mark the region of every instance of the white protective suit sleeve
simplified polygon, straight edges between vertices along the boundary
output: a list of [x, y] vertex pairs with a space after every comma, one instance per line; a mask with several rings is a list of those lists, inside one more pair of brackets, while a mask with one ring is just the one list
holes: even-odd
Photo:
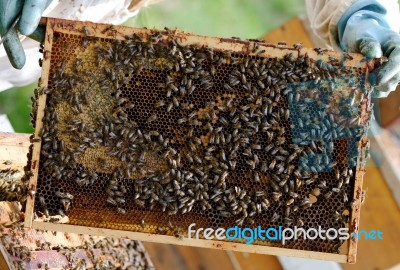
[[[138, 10], [130, 11], [128, 8], [132, 1], [130, 0], [76, 0], [72, 1], [62, 0], [54, 0], [46, 10], [43, 15], [44, 16], [74, 20], [120, 24], [129, 18], [136, 15]], [[7, 57], [3, 45], [0, 46], [0, 91], [8, 89], [15, 86], [23, 86], [33, 82], [39, 78], [40, 74], [40, 68], [38, 62], [42, 55], [38, 52], [39, 46], [38, 42], [25, 38], [22, 42], [25, 52], [27, 61], [25, 65], [21, 70], [17, 70], [12, 67]]]
[[[330, 47], [336, 50], [341, 50], [338, 41], [338, 22], [347, 9], [351, 7], [358, 0], [305, 0], [307, 13], [311, 29], [316, 37], [324, 43], [326, 47]], [[382, 5], [387, 12], [385, 19], [391, 29], [397, 33], [399, 30], [399, 22], [400, 20], [397, 15], [399, 6], [397, 0], [378, 0], [379, 4]]]

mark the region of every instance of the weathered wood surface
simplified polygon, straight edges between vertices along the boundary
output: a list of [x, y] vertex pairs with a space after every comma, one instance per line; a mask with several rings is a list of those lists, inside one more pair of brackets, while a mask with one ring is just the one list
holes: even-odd
[[[4, 245], [9, 235], [11, 240], [15, 244], [27, 247], [30, 251], [30, 262], [24, 265], [24, 269], [44, 269], [46, 264], [50, 270], [61, 269], [68, 265], [69, 261], [66, 255], [56, 250], [51, 250], [54, 248], [60, 248], [66, 253], [71, 252], [76, 254], [74, 260], [85, 260], [87, 268], [93, 266], [92, 252], [104, 260], [113, 261], [118, 265], [118, 260], [115, 260], [116, 256], [128, 251], [131, 256], [135, 256], [136, 249], [125, 250], [120, 248], [111, 249], [111, 254], [103, 254], [101, 249], [84, 250], [85, 242], [92, 243], [104, 240], [105, 237], [83, 235], [70, 233], [43, 231], [27, 228], [23, 228], [23, 214], [20, 203], [16, 202], [6, 202], [2, 201], [0, 205], [0, 269], [3, 270], [13, 269], [13, 263], [20, 261], [17, 256], [12, 256], [8, 253], [10, 246]], [[18, 182], [23, 174], [23, 168], [27, 162], [27, 154], [30, 143], [29, 140], [29, 134], [7, 133], [0, 133], [0, 181], [4, 181], [3, 177], [12, 178], [7, 180]], [[152, 267], [152, 264], [141, 243], [136, 241], [138, 245], [136, 250], [143, 250], [143, 262]], [[119, 240], [115, 240], [117, 245]], [[111, 244], [105, 244], [111, 247]]]

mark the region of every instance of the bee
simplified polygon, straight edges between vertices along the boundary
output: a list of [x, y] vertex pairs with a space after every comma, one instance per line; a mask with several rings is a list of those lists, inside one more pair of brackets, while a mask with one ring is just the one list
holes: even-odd
[[274, 201], [279, 201], [280, 197], [281, 199], [282, 193], [280, 192], [273, 191], [275, 192], [272, 193], [273, 197], [272, 197]]
[[238, 161], [232, 160], [228, 162], [230, 163], [229, 164], [231, 168], [231, 170], [235, 170], [237, 162]]
[[44, 208], [46, 205], [45, 198], [43, 196], [39, 196], [39, 204], [42, 205], [40, 206]]
[[167, 112], [170, 112], [171, 111], [173, 107], [173, 103], [172, 102], [168, 104], [167, 108]]
[[340, 179], [337, 187], [339, 189], [341, 189], [343, 185], [343, 181], [344, 183], [343, 179]]
[[284, 164], [279, 163], [281, 164], [277, 164], [276, 167], [278, 169], [277, 174], [281, 174], [285, 169], [286, 168], [282, 165]]
[[252, 144], [251, 147], [252, 149], [257, 150], [261, 150], [261, 145], [259, 144]]
[[211, 65], [210, 70], [210, 74], [213, 76], [215, 76], [216, 72], [216, 69], [214, 65]]
[[182, 96], [182, 97], [186, 95], [186, 88], [182, 86], [180, 86], [179, 89], [180, 96]]
[[296, 152], [287, 157], [286, 162], [289, 163], [293, 161], [297, 156], [297, 153]]
[[229, 172], [228, 171], [224, 171], [220, 177], [220, 181], [223, 182], [224, 182], [229, 174]]
[[332, 196], [333, 192], [332, 191], [328, 191], [328, 192], [324, 194], [324, 198], [327, 199], [328, 199]]
[[274, 158], [269, 165], [268, 168], [271, 170], [273, 170], [276, 164], [276, 160]]
[[229, 84], [225, 83], [224, 86], [225, 89], [229, 91], [233, 91], [233, 89]]
[[339, 180], [340, 178], [340, 171], [339, 170], [335, 170], [335, 176], [336, 180]]
[[348, 185], [350, 181], [350, 175], [348, 175], [345, 180], [345, 185]]
[[43, 214], [48, 218], [50, 216], [49, 211], [46, 207], [45, 207], [43, 211]]
[[116, 197], [115, 200], [117, 203], [124, 204], [125, 203], [125, 199], [124, 199], [121, 197]]
[[243, 84], [246, 84], [247, 82], [246, 76], [242, 73], [240, 77], [241, 80]]
[[200, 164], [202, 164], [202, 161], [200, 157], [196, 155], [193, 155], [193, 157], [194, 161], [195, 161]]
[[301, 95], [300, 92], [297, 92], [295, 96], [295, 100], [297, 104], [300, 100]]
[[343, 192], [343, 203], [347, 203], [348, 201], [348, 197], [346, 192]]
[[161, 107], [165, 106], [165, 101], [164, 100], [160, 100], [156, 103], [155, 107], [158, 107], [156, 108]]
[[288, 218], [290, 214], [291, 210], [290, 206], [287, 206], [285, 209], [285, 217]]
[[288, 206], [292, 204], [294, 201], [294, 199], [292, 198], [286, 201], [286, 205], [288, 205]]
[[192, 84], [188, 89], [188, 94], [192, 94], [194, 92], [195, 88], [194, 84], [193, 86]]
[[120, 214], [125, 215], [126, 214], [126, 210], [122, 208], [118, 207], [117, 208], [117, 212]]
[[57, 197], [66, 199], [73, 200], [74, 196], [72, 194], [65, 192], [67, 193], [65, 193], [58, 191], [55, 194]]
[[274, 133], [269, 131], [265, 132], [267, 133], [268, 141], [271, 142], [272, 141], [274, 137]]
[[161, 234], [165, 234], [166, 233], [166, 229], [162, 227], [158, 227], [157, 230], [157, 232]]
[[359, 116], [357, 115], [355, 115], [350, 121], [349, 123], [351, 127], [352, 126], [356, 124], [358, 124]]
[[315, 51], [319, 54], [323, 54], [328, 51], [328, 49], [322, 48], [314, 48], [314, 52]]
[[170, 97], [171, 97], [172, 93], [172, 89], [170, 88], [168, 88], [167, 91], [167, 95], [165, 96]]
[[297, 225], [300, 227], [304, 226], [304, 223], [302, 219], [301, 218], [297, 218]]
[[83, 38], [82, 41], [82, 47], [86, 48], [87, 47], [89, 43], [89, 39], [85, 38]]
[[246, 162], [250, 167], [253, 171], [256, 167], [256, 162], [255, 164], [254, 160], [246, 160]]
[[157, 118], [157, 114], [155, 114], [151, 115], [151, 116], [147, 118], [146, 123], [150, 123], [156, 120]]
[[84, 26], [83, 28], [83, 32], [85, 36], [89, 36], [90, 35], [90, 31], [89, 31], [88, 27]]
[[193, 163], [194, 161], [194, 160], [190, 153], [186, 153], [185, 158], [186, 156], [186, 159], [190, 162], [188, 163]]
[[275, 159], [279, 161], [284, 161], [287, 159], [283, 156], [275, 156]]
[[64, 210], [58, 209], [57, 211], [60, 216], [65, 217], [66, 216], [64, 212], [62, 211]]
[[173, 102], [173, 103], [175, 107], [179, 107], [179, 102], [177, 98], [175, 97], [172, 98]]
[[254, 43], [254, 46], [252, 50], [252, 53], [254, 53], [258, 50], [260, 46], [256, 43]]
[[60, 200], [63, 206], [65, 211], [68, 211], [71, 203], [71, 201], [67, 199], [62, 199]]
[[367, 191], [369, 190], [363, 190], [361, 196], [361, 204], [364, 204], [367, 197]]
[[266, 52], [266, 50], [265, 49], [258, 51], [256, 54], [256, 56], [258, 56]]
[[326, 182], [327, 181], [323, 180], [319, 182], [318, 187], [322, 188], [323, 189], [327, 188], [326, 187]]
[[279, 213], [278, 215], [275, 211], [271, 219], [271, 222], [275, 222], [276, 221], [280, 218]]
[[108, 197], [106, 201], [108, 203], [112, 205], [115, 205], [116, 207], [117, 203], [112, 197]]
[[293, 44], [293, 46], [295, 49], [299, 49], [303, 48], [303, 44], [301, 43], [295, 43], [297, 44]]
[[178, 119], [178, 124], [180, 125], [188, 121], [187, 120], [186, 118], [180, 118], [182, 119]]

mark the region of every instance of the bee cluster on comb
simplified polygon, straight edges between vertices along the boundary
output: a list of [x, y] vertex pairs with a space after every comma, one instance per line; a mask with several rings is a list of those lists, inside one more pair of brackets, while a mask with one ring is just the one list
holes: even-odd
[[[67, 30], [74, 29], [74, 33], [53, 32], [50, 44], [50, 59], [44, 59], [43, 69], [48, 69], [48, 80], [37, 90], [33, 108], [33, 123], [40, 138], [40, 160], [37, 178], [35, 213], [47, 221], [54, 221], [54, 215], [67, 216], [69, 224], [102, 228], [186, 237], [188, 225], [195, 222], [200, 227], [218, 228], [267, 226], [271, 227], [288, 226], [335, 228], [348, 227], [355, 201], [356, 172], [363, 168], [366, 156], [359, 143], [365, 139], [370, 108], [370, 88], [365, 82], [366, 64], [350, 68], [345, 62], [353, 60], [351, 55], [332, 54], [322, 50], [304, 50], [297, 44], [290, 48], [285, 45], [269, 45], [257, 40], [203, 38], [172, 30], [124, 29], [122, 35], [118, 27], [100, 29], [87, 27], [73, 28], [69, 23], [59, 23]], [[343, 241], [317, 239], [312, 241], [301, 239], [286, 242], [285, 248], [337, 253]], [[255, 244], [282, 247], [281, 243], [274, 241], [255, 241]]]

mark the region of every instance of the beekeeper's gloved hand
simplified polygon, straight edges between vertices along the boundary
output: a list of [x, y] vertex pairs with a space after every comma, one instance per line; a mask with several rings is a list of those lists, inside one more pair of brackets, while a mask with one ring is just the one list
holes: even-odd
[[18, 26], [11, 30], [5, 38], [3, 44], [9, 59], [14, 68], [20, 69], [24, 66], [26, 58], [23, 48], [18, 36], [17, 29], [24, 35], [33, 35], [35, 39], [42, 40], [44, 39], [44, 29], [37, 29], [41, 16], [46, 7], [50, 4], [51, 0], [0, 0], [0, 34], [2, 37], [9, 29], [16, 18], [22, 13]]
[[392, 0], [358, 0], [347, 9], [338, 22], [338, 31], [339, 43], [342, 49], [349, 52], [360, 52], [368, 58], [378, 58], [385, 55], [389, 60], [383, 66], [379, 68], [370, 75], [370, 82], [375, 86], [371, 97], [387, 97], [391, 91], [394, 91], [400, 80], [400, 38], [398, 31], [400, 15], [396, 2], [393, 9], [389, 11], [388, 4]]

